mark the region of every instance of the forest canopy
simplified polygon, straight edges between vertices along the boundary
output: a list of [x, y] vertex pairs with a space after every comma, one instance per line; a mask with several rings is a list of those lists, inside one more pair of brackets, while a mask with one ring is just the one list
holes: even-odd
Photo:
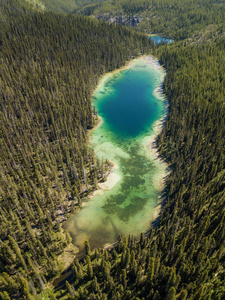
[[[159, 33], [177, 39], [174, 43], [154, 47], [146, 35], [119, 25], [108, 24], [89, 17], [59, 14], [37, 10], [27, 2], [16, 0], [2, 0], [0, 4], [0, 125], [0, 299], [7, 299], [92, 299], [194, 299], [221, 300], [225, 298], [225, 273], [224, 269], [225, 253], [224, 203], [225, 199], [225, 105], [225, 64], [224, 1], [184, 1], [177, 0], [153, 1], [109, 1], [79, 10], [80, 14], [92, 14], [101, 19], [124, 14], [131, 18], [135, 15], [144, 20], [136, 26], [139, 31]], [[170, 104], [169, 116], [157, 141], [161, 156], [169, 163], [171, 172], [166, 181], [166, 199], [157, 227], [151, 228], [147, 236], [141, 235], [139, 242], [132, 237], [119, 237], [118, 246], [111, 250], [91, 249], [87, 241], [85, 246], [86, 252], [82, 262], [75, 258], [76, 250], [68, 233], [62, 229], [61, 222], [78, 210], [84, 197], [96, 188], [98, 181], [104, 181], [110, 166], [110, 162], [97, 160], [94, 151], [87, 145], [87, 131], [96, 124], [97, 116], [91, 105], [91, 95], [101, 75], [124, 65], [126, 61], [145, 53], [154, 53], [167, 71], [163, 87]], [[53, 290], [52, 280], [65, 269], [65, 262], [61, 258], [68, 252], [72, 253], [70, 259], [72, 275], [63, 287]]]
[[93, 127], [96, 121], [91, 105], [91, 95], [101, 75], [123, 65], [128, 60], [150, 49], [150, 41], [144, 36], [114, 25], [104, 24], [94, 19], [37, 12], [29, 9], [26, 5], [21, 6], [20, 2], [2, 1], [1, 6], [1, 60], [0, 86], [1, 102], [0, 120], [1, 124], [0, 183], [0, 210], [1, 214], [0, 225], [0, 261], [1, 279], [0, 284], [1, 296], [14, 298], [29, 297], [44, 290], [48, 281], [61, 272], [64, 266], [59, 263], [58, 258], [71, 241], [69, 235], [61, 229], [61, 222], [67, 218], [69, 214], [79, 208], [83, 197], [96, 188], [98, 181], [103, 180], [109, 166], [108, 162], [96, 160], [93, 150], [87, 147], [87, 130]]
[[88, 15], [92, 15], [99, 19], [120, 24], [121, 23], [143, 32], [149, 33], [156, 33], [176, 39], [185, 39], [190, 37], [195, 33], [207, 28], [209, 25], [216, 27], [221, 24], [225, 25], [225, 5], [224, 1], [212, 0], [189, 0], [185, 1], [179, 0], [166, 0], [162, 1], [156, 0], [110, 0], [102, 3], [90, 5], [82, 8], [77, 13]]

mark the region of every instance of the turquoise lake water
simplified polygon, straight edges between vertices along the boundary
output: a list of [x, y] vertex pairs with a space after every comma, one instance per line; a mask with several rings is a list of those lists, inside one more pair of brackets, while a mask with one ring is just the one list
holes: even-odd
[[151, 35], [153, 36], [149, 36], [150, 39], [154, 41], [155, 44], [170, 43], [174, 42], [173, 41], [172, 39], [167, 38], [155, 35]]
[[104, 76], [93, 96], [93, 104], [102, 120], [101, 126], [92, 131], [90, 145], [95, 151], [97, 157], [102, 160], [108, 159], [117, 165], [117, 169], [109, 176], [110, 180], [114, 185], [112, 189], [97, 192], [93, 198], [84, 200], [85, 205], [77, 214], [70, 217], [66, 222], [63, 227], [69, 231], [73, 239], [73, 243], [83, 249], [85, 239], [89, 241], [92, 248], [101, 247], [116, 241], [119, 234], [139, 236], [141, 232], [146, 232], [150, 226], [160, 190], [157, 186], [160, 176], [165, 173], [165, 167], [157, 160], [153, 158], [147, 146], [150, 136], [154, 134], [153, 125], [158, 120], [163, 117], [165, 110], [164, 96], [156, 92], [156, 88], [162, 83], [165, 73], [155, 61], [144, 58], [140, 58], [131, 62], [128, 68], [115, 73], [111, 73]]

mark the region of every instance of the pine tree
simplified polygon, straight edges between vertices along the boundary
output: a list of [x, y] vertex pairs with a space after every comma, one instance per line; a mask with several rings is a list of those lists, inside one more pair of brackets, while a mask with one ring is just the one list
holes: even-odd
[[87, 266], [87, 275], [89, 279], [92, 279], [93, 277], [93, 271], [90, 258], [89, 256], [86, 256]]
[[75, 299], [75, 292], [73, 288], [68, 282], [67, 280], [66, 282], [66, 287], [69, 294], [70, 295], [70, 299]]
[[91, 253], [89, 242], [87, 241], [85, 241], [85, 254], [88, 256], [90, 256], [90, 251]]
[[25, 262], [21, 253], [21, 251], [17, 243], [13, 238], [14, 237], [9, 236], [9, 239], [13, 249], [20, 263], [27, 272], [27, 267]]
[[166, 300], [176, 300], [176, 291], [174, 287], [171, 287], [168, 292], [166, 298]]
[[186, 290], [182, 290], [178, 298], [178, 300], [186, 300], [188, 295], [187, 291]]

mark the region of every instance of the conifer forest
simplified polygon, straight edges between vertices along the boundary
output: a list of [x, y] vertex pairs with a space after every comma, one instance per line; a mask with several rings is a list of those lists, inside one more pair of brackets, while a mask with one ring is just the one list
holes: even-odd
[[[224, 0], [114, 0], [110, 1], [0, 0], [0, 300], [25, 299], [31, 300], [48, 299], [150, 300], [225, 300], [225, 4]], [[169, 102], [169, 113], [161, 133], [156, 139], [161, 158], [167, 162], [170, 168], [163, 193], [164, 201], [157, 222], [150, 224], [148, 234], [142, 233], [138, 241], [132, 236], [118, 236], [118, 243], [109, 250], [91, 248], [89, 242], [85, 241], [85, 254], [81, 258], [76, 257], [77, 248], [73, 244], [69, 233], [62, 228], [63, 221], [80, 210], [84, 198], [97, 189], [98, 183], [105, 181], [112, 164], [106, 160], [99, 160], [88, 144], [89, 131], [97, 124], [98, 116], [91, 104], [91, 97], [102, 75], [122, 67], [130, 60], [145, 54], [154, 55], [167, 72], [162, 88]], [[147, 37], [150, 32], [175, 39], [173, 43], [156, 45]], [[70, 268], [70, 276], [59, 284], [55, 282]], [[71, 260], [67, 253], [74, 253]]]

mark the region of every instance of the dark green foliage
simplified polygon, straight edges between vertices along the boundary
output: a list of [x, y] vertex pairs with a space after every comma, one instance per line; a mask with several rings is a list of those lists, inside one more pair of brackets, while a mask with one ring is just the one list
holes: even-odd
[[[62, 232], [60, 222], [79, 206], [83, 197], [96, 187], [96, 183], [104, 178], [103, 170], [105, 166], [96, 161], [93, 151], [87, 147], [87, 130], [95, 125], [96, 117], [92, 114], [91, 95], [101, 74], [121, 66], [130, 58], [148, 50], [149, 44], [147, 39], [124, 28], [100, 23], [94, 19], [30, 12], [29, 6], [16, 1], [3, 0], [0, 4], [1, 57], [0, 90], [1, 95], [0, 170], [0, 298], [5, 299], [34, 299], [36, 294], [44, 290], [47, 282], [61, 271], [57, 258], [70, 241], [70, 237]], [[141, 236], [140, 242], [135, 242], [133, 237], [126, 238], [119, 237], [119, 245], [111, 251], [97, 251], [93, 255], [86, 243], [86, 257], [82, 264], [76, 259], [72, 267], [74, 281], [66, 284], [66, 291], [55, 296], [70, 299], [225, 299], [224, 246], [225, 155], [225, 104], [225, 66], [223, 26], [217, 25], [212, 38], [192, 39], [158, 48], [155, 53], [168, 71], [164, 84], [164, 90], [170, 102], [170, 113], [158, 141], [160, 153], [170, 166], [171, 172], [166, 181], [166, 202], [161, 214], [159, 226], [151, 230], [148, 237]], [[151, 18], [149, 28], [183, 39], [193, 34], [193, 30], [212, 24], [218, 24], [224, 20], [224, 6], [217, 2], [182, 2], [169, 0], [162, 2], [122, 1], [123, 9], [128, 14], [143, 13], [151, 3], [153, 13], [158, 13], [160, 17]], [[177, 18], [173, 24], [174, 14]]]
[[[225, 178], [225, 107], [224, 103], [225, 95], [225, 38], [219, 33], [214, 43], [204, 41], [204, 43], [194, 42], [179, 42], [158, 48], [156, 53], [167, 72], [164, 84], [164, 90], [170, 102], [170, 112], [162, 132], [158, 138], [159, 151], [170, 166], [171, 172], [166, 181], [166, 193], [167, 197], [161, 215], [159, 226], [151, 230], [148, 238], [141, 235], [140, 242], [131, 242], [131, 238], [126, 238], [119, 237], [119, 245], [113, 250], [108, 252], [108, 260], [111, 265], [109, 277], [104, 276], [99, 270], [98, 261], [92, 260], [93, 274], [97, 279], [101, 293], [107, 294], [109, 299], [115, 298], [115, 294], [118, 289], [121, 299], [131, 299], [137, 297], [141, 299], [225, 299], [224, 246], [225, 237], [224, 222]], [[109, 289], [108, 281], [113, 277], [114, 287]], [[100, 260], [106, 257], [105, 253], [100, 256]], [[88, 286], [88, 282], [82, 282], [81, 285]], [[123, 289], [118, 288], [122, 285]]]
[[174, 287], [171, 287], [168, 292], [167, 297], [166, 295], [166, 300], [176, 300], [176, 291]]
[[[88, 130], [93, 127], [97, 119], [91, 106], [91, 95], [101, 75], [123, 65], [129, 59], [149, 49], [149, 40], [142, 35], [131, 32], [127, 29], [101, 23], [96, 20], [83, 17], [65, 16], [48, 13], [44, 14], [29, 10], [29, 5], [20, 6], [20, 2], [1, 0], [0, 29], [1, 33], [0, 48], [0, 92], [1, 102], [0, 121], [1, 125], [0, 134], [0, 214], [0, 268], [3, 278], [0, 282], [2, 297], [7, 298], [7, 293], [12, 297], [19, 297], [25, 293], [27, 297], [45, 289], [46, 282], [62, 270], [57, 258], [71, 241], [70, 236], [62, 231], [60, 223], [79, 207], [84, 196], [88, 195], [105, 176], [103, 170], [109, 167], [107, 162], [96, 162], [94, 151], [87, 146]], [[84, 273], [77, 263], [75, 272], [77, 281], [82, 280]], [[89, 261], [88, 278], [93, 279], [92, 267]], [[78, 293], [86, 297], [86, 288]], [[68, 286], [69, 294], [73, 297], [70, 286]]]
[[27, 0], [33, 7], [43, 11], [49, 10], [60, 13], [71, 13], [80, 9], [84, 6], [96, 4], [94, 3], [100, 3], [104, 1], [105, 0]]
[[[94, 15], [98, 18], [111, 22], [115, 22], [125, 24], [133, 27], [138, 30], [149, 33], [156, 33], [179, 39], [184, 39], [192, 36], [194, 32], [197, 34], [199, 30], [205, 30], [212, 29], [215, 25], [224, 23], [225, 17], [225, 8], [224, 1], [212, 0], [188, 0], [184, 1], [180, 0], [166, 0], [162, 1], [156, 0], [109, 0], [94, 6], [88, 10], [85, 7], [79, 12], [88, 15]], [[138, 23], [131, 21], [138, 18]]]
[[90, 255], [90, 245], [88, 241], [86, 241], [85, 244], [85, 255], [88, 256]]

